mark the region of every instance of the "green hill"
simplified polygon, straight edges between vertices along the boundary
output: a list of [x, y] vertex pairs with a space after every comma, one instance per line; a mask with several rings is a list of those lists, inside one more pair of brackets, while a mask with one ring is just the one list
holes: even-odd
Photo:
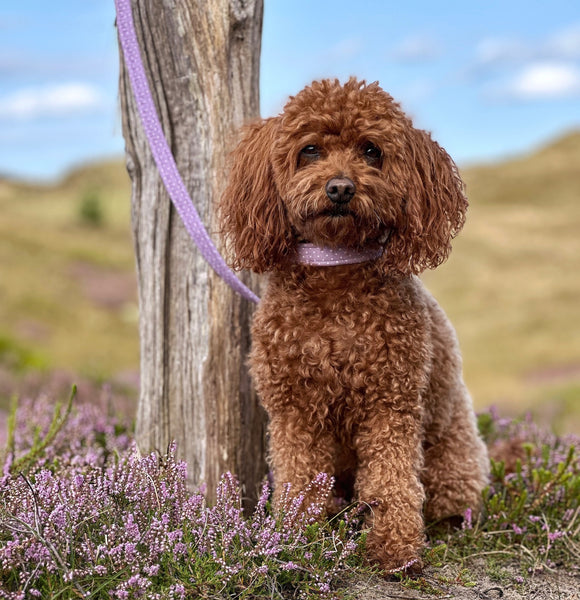
[[[528, 406], [567, 429], [580, 430], [580, 383], [580, 132], [574, 132], [532, 153], [497, 164], [464, 168], [470, 203], [467, 226], [455, 242], [451, 260], [435, 271], [423, 277], [457, 327], [463, 351], [466, 378], [478, 408], [497, 403], [519, 413]], [[53, 186], [40, 186], [0, 179], [0, 372], [63, 368], [94, 378], [107, 380], [122, 371], [135, 371], [138, 367], [137, 311], [133, 254], [129, 223], [130, 207], [130, 186], [122, 161], [88, 165], [73, 171]]]
[[123, 162], [116, 161], [82, 167], [72, 172], [55, 185], [41, 186], [0, 179], [0, 363], [4, 371], [63, 368], [97, 379], [107, 378], [118, 371], [136, 369], [138, 364], [137, 313], [133, 254], [129, 221], [130, 209], [130, 186]]
[[556, 425], [580, 431], [580, 193], [580, 132], [573, 132], [533, 153], [497, 164], [463, 169], [470, 203], [467, 225], [455, 242], [453, 254], [447, 264], [423, 278], [440, 300], [456, 325], [463, 350], [466, 378], [478, 406], [494, 403], [508, 404], [516, 413], [531, 406]]

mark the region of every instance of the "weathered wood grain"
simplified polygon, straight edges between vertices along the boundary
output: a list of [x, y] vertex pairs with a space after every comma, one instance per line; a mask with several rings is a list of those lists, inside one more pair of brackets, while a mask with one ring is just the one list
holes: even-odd
[[[211, 500], [220, 474], [229, 469], [238, 475], [252, 498], [265, 472], [264, 415], [257, 402], [244, 362], [249, 346], [249, 324], [253, 306], [233, 293], [210, 269], [193, 244], [169, 200], [155, 166], [138, 117], [127, 75], [121, 60], [120, 92], [127, 163], [132, 182], [132, 219], [139, 288], [141, 364], [141, 386], [137, 420], [137, 438], [141, 451], [164, 450], [171, 440], [177, 440], [180, 456], [187, 461], [190, 481], [194, 486], [204, 482]], [[236, 128], [259, 113], [259, 66], [263, 0], [133, 0], [133, 12], [141, 52], [164, 131], [197, 210], [219, 248], [223, 248], [219, 238], [214, 208], [225, 183], [227, 152], [231, 149]], [[256, 290], [257, 283], [247, 274], [244, 281]]]

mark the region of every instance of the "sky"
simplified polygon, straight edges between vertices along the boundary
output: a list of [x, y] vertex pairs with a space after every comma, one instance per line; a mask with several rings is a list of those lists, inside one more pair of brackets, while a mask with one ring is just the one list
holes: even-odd
[[[326, 77], [345, 79], [352, 75], [381, 84], [414, 120], [416, 126], [430, 131], [460, 165], [497, 161], [535, 148], [572, 129], [580, 129], [580, 5], [577, 0], [472, 0], [468, 2], [408, 0], [404, 3], [387, 0], [265, 0], [261, 66], [261, 116], [279, 113], [287, 98], [314, 79]], [[83, 162], [123, 155], [123, 145], [117, 87], [118, 59], [113, 0], [23, 0], [4, 4], [0, 10], [0, 175], [38, 180], [54, 180]]]

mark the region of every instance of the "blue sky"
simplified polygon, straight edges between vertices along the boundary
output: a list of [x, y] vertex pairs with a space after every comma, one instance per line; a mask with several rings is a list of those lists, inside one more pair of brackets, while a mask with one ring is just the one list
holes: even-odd
[[[462, 2], [411, 0], [405, 3], [375, 0], [357, 2], [338, 0], [265, 0], [261, 80], [262, 115], [278, 113], [286, 98], [315, 78], [356, 76], [372, 81], [376, 80], [400, 102], [419, 127], [430, 130], [460, 164], [495, 160], [528, 150], [572, 128], [580, 128], [580, 6], [577, 0], [497, 0]], [[117, 94], [118, 63], [113, 0], [23, 0], [0, 9], [0, 174], [39, 179], [54, 179], [76, 164], [98, 158], [120, 155], [123, 149]]]

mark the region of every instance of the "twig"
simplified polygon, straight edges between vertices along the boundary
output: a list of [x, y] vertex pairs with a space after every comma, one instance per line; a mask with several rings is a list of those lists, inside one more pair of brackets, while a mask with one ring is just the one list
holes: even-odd
[[155, 481], [154, 481], [152, 476], [147, 471], [146, 475], [147, 477], [150, 481], [152, 485], [155, 496], [158, 506], [159, 510], [161, 510], [161, 504], [157, 490], [155, 485]]
[[[569, 526], [569, 528], [571, 528], [574, 522], [577, 517], [580, 510], [580, 507], [578, 507]], [[580, 523], [577, 528], [574, 531], [572, 535], [575, 537], [580, 533]]]
[[565, 544], [573, 555], [577, 558], [580, 557], [580, 546], [574, 542], [568, 537], [564, 537], [563, 540]]
[[27, 580], [22, 590], [22, 593], [25, 594], [27, 589], [29, 585], [36, 575], [40, 567], [40, 563], [38, 564], [37, 564], [34, 570], [30, 575]]
[[[399, 600], [421, 600], [421, 598], [422, 597], [391, 594], [385, 592], [384, 594], [383, 592], [384, 597], [393, 598]], [[454, 595], [448, 594], [444, 596], [437, 596], [438, 600], [441, 600], [452, 599]]]

